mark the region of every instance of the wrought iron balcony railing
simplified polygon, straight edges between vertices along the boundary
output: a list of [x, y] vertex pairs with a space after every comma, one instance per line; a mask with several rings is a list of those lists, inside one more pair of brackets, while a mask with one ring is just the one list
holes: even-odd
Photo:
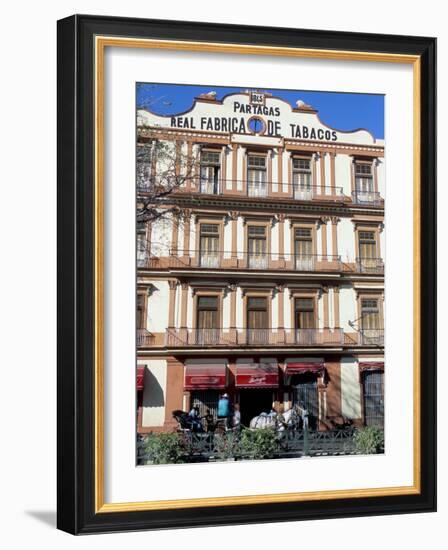
[[[329, 186], [299, 185], [283, 182], [262, 181], [254, 182], [247, 180], [220, 179], [216, 180], [201, 180], [196, 177], [181, 181], [177, 186], [174, 180], [166, 184], [172, 189], [172, 194], [197, 194], [223, 196], [244, 196], [258, 198], [292, 198], [299, 201], [332, 201], [349, 203], [351, 198], [344, 194], [341, 186]], [[137, 185], [137, 192], [143, 194], [159, 194], [166, 191], [166, 187], [148, 182], [142, 182]]]
[[155, 339], [154, 340], [154, 335], [147, 330], [145, 329], [137, 329], [136, 337], [137, 347], [145, 347], [154, 345]]
[[342, 328], [273, 329], [211, 328], [198, 329], [176, 328], [167, 328], [164, 342], [145, 329], [137, 329], [137, 347], [142, 348], [157, 346], [173, 348], [190, 346], [239, 347], [269, 346], [274, 347], [284, 346], [297, 347], [322, 347], [361, 346], [384, 347], [384, 329], [360, 329], [357, 333], [357, 338], [353, 340], [353, 335], [346, 335]]
[[384, 346], [384, 329], [359, 329], [359, 335], [358, 344], [365, 346], [380, 346], [380, 347]]
[[331, 329], [327, 328], [287, 329], [242, 329], [238, 328], [232, 329], [215, 328], [199, 329], [179, 329], [169, 328], [166, 332], [165, 346], [170, 347], [199, 346], [293, 346], [301, 347], [326, 346], [342, 346], [344, 342], [344, 334], [341, 328]]
[[360, 273], [383, 274], [384, 272], [384, 262], [382, 258], [361, 258], [357, 257], [356, 260], [356, 271]]
[[381, 197], [379, 192], [367, 191], [352, 191], [352, 202], [358, 205], [375, 206], [384, 206], [384, 199]]
[[177, 252], [166, 250], [164, 255], [159, 256], [141, 257], [137, 258], [137, 266], [141, 268], [154, 269], [176, 268], [181, 269], [187, 268], [222, 269], [274, 270], [278, 269], [301, 272], [337, 272], [343, 269], [340, 256], [326, 255], [305, 255], [270, 253], [257, 254], [246, 252], [231, 253], [227, 251], [207, 252], [199, 250], [177, 250]]

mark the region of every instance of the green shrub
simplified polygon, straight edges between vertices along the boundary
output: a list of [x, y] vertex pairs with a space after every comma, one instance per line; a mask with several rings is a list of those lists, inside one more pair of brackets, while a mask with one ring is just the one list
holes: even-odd
[[270, 428], [263, 429], [252, 430], [246, 429], [242, 431], [239, 441], [238, 450], [242, 458], [249, 459], [261, 459], [272, 458], [277, 448], [277, 435], [274, 429]]
[[227, 460], [233, 458], [239, 457], [239, 434], [231, 431], [220, 434], [215, 434], [214, 438], [216, 454], [216, 458], [219, 460]]
[[357, 429], [354, 438], [357, 451], [362, 454], [375, 454], [383, 452], [384, 446], [384, 431], [378, 427], [373, 426]]
[[149, 434], [145, 448], [146, 453], [148, 456], [148, 463], [155, 464], [162, 464], [179, 463], [184, 461], [183, 458], [186, 452], [184, 439], [177, 433], [160, 433], [156, 434]]

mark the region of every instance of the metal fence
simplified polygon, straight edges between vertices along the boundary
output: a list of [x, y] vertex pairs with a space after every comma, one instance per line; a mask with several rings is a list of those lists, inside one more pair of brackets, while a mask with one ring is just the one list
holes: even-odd
[[[357, 430], [353, 428], [325, 431], [315, 431], [303, 429], [299, 430], [287, 430], [277, 432], [277, 446], [272, 458], [280, 458], [310, 456], [330, 456], [353, 454], [357, 453], [354, 436]], [[219, 459], [222, 446], [222, 438], [227, 436], [230, 432], [224, 434], [184, 432], [179, 436], [183, 438], [186, 451], [185, 462], [206, 461]], [[145, 442], [140, 440], [137, 444], [137, 463], [141, 465], [150, 463], [150, 458], [145, 449]], [[236, 453], [234, 459], [243, 460], [248, 457]], [[232, 437], [238, 437], [238, 433], [232, 432]]]

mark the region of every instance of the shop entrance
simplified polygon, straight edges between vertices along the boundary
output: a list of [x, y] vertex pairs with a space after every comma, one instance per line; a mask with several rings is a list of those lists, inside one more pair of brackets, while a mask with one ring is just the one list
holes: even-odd
[[268, 413], [271, 411], [274, 398], [272, 389], [242, 389], [239, 393], [239, 398], [241, 417], [241, 422], [244, 426], [248, 427], [252, 419], [263, 412]]
[[293, 402], [308, 411], [308, 422], [310, 430], [315, 430], [318, 428], [319, 404], [317, 381], [317, 376], [313, 373], [306, 373], [294, 376], [291, 384], [293, 392]]
[[380, 371], [366, 371], [363, 376], [364, 402], [364, 418], [366, 426], [378, 426], [382, 428], [384, 425], [384, 385], [383, 381], [384, 373]]

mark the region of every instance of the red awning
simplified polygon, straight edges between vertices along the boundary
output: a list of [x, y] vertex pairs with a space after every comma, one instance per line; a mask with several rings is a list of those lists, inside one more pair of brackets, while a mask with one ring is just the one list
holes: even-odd
[[323, 372], [325, 368], [325, 364], [322, 362], [296, 362], [292, 363], [287, 363], [285, 371], [285, 375], [290, 375], [307, 373], [309, 372], [318, 374]]
[[360, 362], [359, 365], [361, 371], [372, 370], [380, 370], [384, 371], [384, 362], [377, 361], [377, 362], [371, 361], [373, 362]]
[[279, 381], [278, 368], [278, 364], [250, 364], [248, 365], [241, 365], [237, 366], [236, 383], [236, 387], [257, 388], [257, 387], [264, 388], [273, 388], [278, 387]]
[[145, 366], [138, 366], [137, 369], [137, 381], [136, 383], [137, 391], [142, 391], [144, 388], [144, 382]]
[[210, 388], [215, 389], [224, 389], [226, 386], [226, 365], [187, 365], [185, 368], [185, 390], [208, 389]]

